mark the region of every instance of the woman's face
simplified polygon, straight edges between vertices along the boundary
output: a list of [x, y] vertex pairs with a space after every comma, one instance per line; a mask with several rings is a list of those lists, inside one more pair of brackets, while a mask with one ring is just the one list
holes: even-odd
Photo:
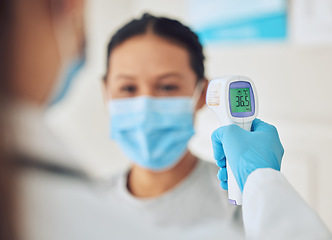
[[109, 69], [106, 81], [106, 95], [108, 100], [113, 99], [134, 97], [141, 96], [165, 97], [182, 96], [193, 96], [196, 85], [197, 78], [195, 73], [190, 65], [190, 60], [188, 51], [183, 47], [151, 33], [146, 34], [133, 37], [127, 40], [112, 51], [109, 61]]

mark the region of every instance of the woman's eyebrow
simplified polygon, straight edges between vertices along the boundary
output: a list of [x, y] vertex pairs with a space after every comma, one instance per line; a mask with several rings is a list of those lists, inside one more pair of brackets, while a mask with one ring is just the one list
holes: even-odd
[[182, 78], [182, 74], [174, 72], [175, 73], [168, 73], [158, 76], [157, 80], [160, 81], [158, 80], [163, 80], [163, 79], [171, 77]]
[[118, 80], [135, 80], [135, 77], [131, 75], [125, 74], [120, 74], [114, 77], [116, 78], [113, 79]]

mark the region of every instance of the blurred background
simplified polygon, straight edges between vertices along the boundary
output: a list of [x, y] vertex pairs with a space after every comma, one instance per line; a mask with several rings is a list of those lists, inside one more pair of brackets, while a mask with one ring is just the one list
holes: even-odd
[[[56, 134], [67, 144], [83, 168], [96, 178], [106, 178], [128, 165], [128, 161], [116, 145], [109, 137], [109, 120], [102, 93], [102, 80], [106, 67], [106, 46], [113, 33], [129, 20], [146, 12], [160, 16], [175, 18], [192, 27], [199, 35], [205, 47], [206, 61], [206, 74], [209, 79], [228, 74], [238, 74], [245, 75], [253, 79], [258, 91], [260, 106], [258, 117], [274, 125], [278, 128], [285, 151], [282, 169], [288, 180], [301, 195], [318, 213], [332, 231], [332, 83], [332, 0], [235, 0], [231, 1], [223, 0], [157, 0], [87, 0], [87, 18], [88, 60], [84, 70], [79, 75], [68, 97], [59, 105], [50, 110], [47, 115], [47, 121]], [[218, 122], [214, 114], [206, 107], [197, 114], [196, 133], [190, 144], [191, 151], [205, 160], [213, 161], [210, 137], [212, 131], [218, 127]]]

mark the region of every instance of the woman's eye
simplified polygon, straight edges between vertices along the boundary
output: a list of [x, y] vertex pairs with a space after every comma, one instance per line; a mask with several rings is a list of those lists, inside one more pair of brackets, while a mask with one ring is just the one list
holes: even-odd
[[162, 91], [166, 91], [166, 92], [170, 91], [174, 91], [178, 89], [178, 86], [176, 85], [162, 85], [158, 88]]
[[121, 91], [123, 92], [132, 93], [136, 91], [136, 87], [134, 86], [123, 86], [125, 87], [121, 87]]

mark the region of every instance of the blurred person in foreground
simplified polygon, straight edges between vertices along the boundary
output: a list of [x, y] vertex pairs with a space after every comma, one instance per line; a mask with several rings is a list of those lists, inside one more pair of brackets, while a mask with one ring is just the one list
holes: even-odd
[[58, 141], [47, 127], [44, 120], [45, 112], [49, 106], [60, 101], [65, 94], [75, 74], [83, 66], [85, 56], [84, 49], [85, 45], [84, 26], [84, 0], [1, 0], [0, 4], [1, 10], [1, 50], [0, 54], [1, 60], [0, 68], [1, 72], [0, 158], [0, 240], [52, 240], [69, 239], [73, 240], [92, 239], [111, 239], [114, 235], [108, 230], [112, 222], [109, 216], [115, 214], [108, 204], [104, 204], [92, 187], [92, 182], [73, 159], [68, 149]]

